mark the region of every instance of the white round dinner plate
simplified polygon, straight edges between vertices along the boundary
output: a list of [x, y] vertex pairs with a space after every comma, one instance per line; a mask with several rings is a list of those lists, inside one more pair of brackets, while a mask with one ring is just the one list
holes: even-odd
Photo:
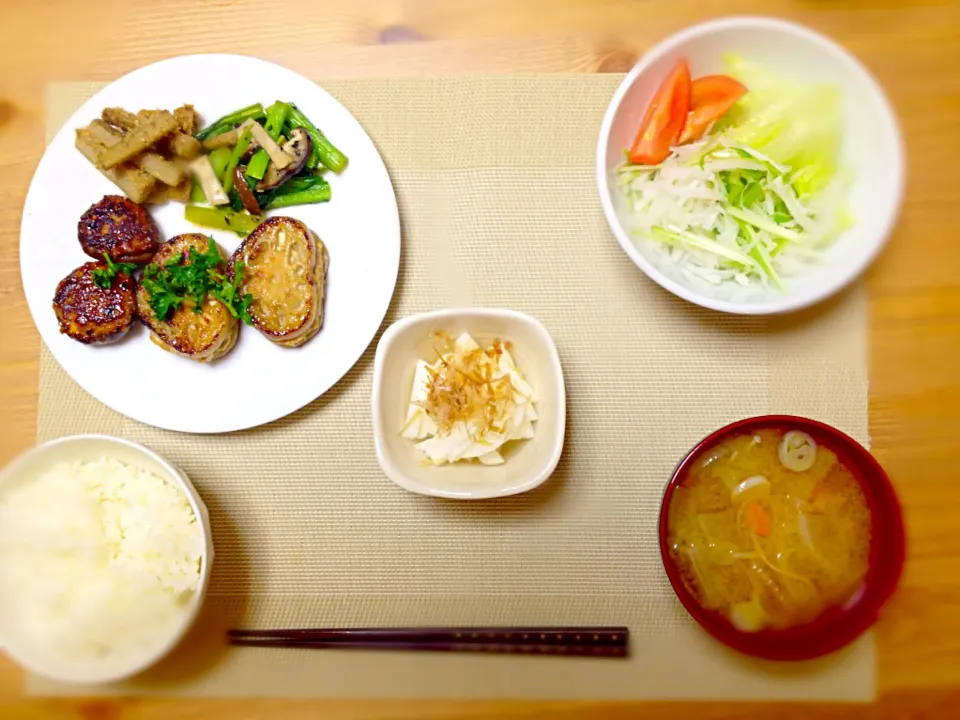
[[[125, 416], [158, 427], [185, 432], [208, 433], [233, 431], [267, 423], [299, 409], [327, 391], [355, 364], [376, 334], [393, 296], [400, 260], [400, 224], [395, 194], [387, 170], [373, 142], [350, 112], [317, 84], [285, 68], [249, 57], [229, 55], [195, 55], [170, 59], [136, 70], [103, 89], [81, 107], [59, 131], [39, 163], [24, 205], [20, 247], [22, 281], [30, 311], [44, 342], [68, 374], [91, 395]], [[51, 299], [60, 280], [90, 258], [81, 251], [76, 227], [83, 212], [106, 194], [123, 194], [74, 148], [75, 131], [99, 116], [104, 107], [120, 106], [128, 110], [173, 109], [187, 102], [194, 105], [204, 124], [258, 101], [267, 105], [277, 100], [294, 102], [350, 160], [342, 175], [328, 174], [332, 192], [329, 203], [285, 208], [268, 214], [296, 217], [313, 230], [327, 247], [329, 258], [323, 329], [301, 348], [285, 349], [271, 343], [252, 327], [243, 327], [236, 347], [221, 359], [205, 365], [161, 350], [139, 324], [121, 341], [103, 346], [87, 346], [60, 334]], [[189, 231], [211, 234], [225, 251], [232, 252], [242, 240], [234, 234], [196, 227], [184, 219], [184, 204], [169, 203], [149, 209], [164, 240]]]

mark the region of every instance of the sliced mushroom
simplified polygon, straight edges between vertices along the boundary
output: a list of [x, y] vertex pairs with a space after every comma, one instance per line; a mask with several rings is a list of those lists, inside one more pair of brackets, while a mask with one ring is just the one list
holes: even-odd
[[262, 212], [257, 200], [246, 180], [240, 167], [238, 166], [233, 169], [233, 183], [245, 209], [253, 215], [258, 215]]
[[271, 163], [263, 179], [256, 186], [257, 193], [274, 189], [301, 170], [304, 166], [312, 153], [313, 145], [310, 136], [304, 128], [294, 128], [290, 134], [290, 138], [283, 146], [282, 151], [292, 157], [293, 161], [283, 169], [278, 170], [275, 164]]

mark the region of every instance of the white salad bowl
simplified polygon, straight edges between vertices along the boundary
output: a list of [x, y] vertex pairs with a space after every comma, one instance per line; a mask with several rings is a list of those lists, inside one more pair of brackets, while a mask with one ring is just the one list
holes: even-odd
[[6, 651], [12, 659], [29, 671], [62, 682], [76, 684], [98, 684], [119, 681], [142, 672], [162, 659], [183, 639], [198, 617], [207, 591], [214, 554], [208, 511], [189, 478], [180, 470], [147, 447], [125, 439], [101, 435], [77, 435], [53, 440], [39, 445], [19, 456], [0, 472], [0, 495], [19, 483], [36, 477], [62, 462], [92, 462], [105, 458], [116, 460], [131, 466], [151, 472], [183, 490], [188, 499], [201, 530], [204, 545], [197, 590], [185, 607], [180, 623], [160, 645], [140, 655], [129, 657], [120, 662], [67, 661], [53, 656], [41, 646], [27, 638], [5, 621], [0, 597], [0, 651]]
[[[879, 253], [893, 229], [902, 199], [904, 180], [904, 153], [901, 135], [894, 112], [875, 78], [848, 52], [825, 36], [787, 21], [757, 17], [734, 17], [702, 23], [682, 31], [649, 50], [621, 82], [604, 116], [597, 145], [596, 174], [602, 208], [615, 237], [631, 259], [649, 278], [674, 294], [703, 307], [736, 314], [775, 314], [800, 309], [825, 299], [856, 279]], [[723, 57], [731, 53], [772, 72], [802, 81], [825, 82], [837, 87], [842, 99], [842, 143], [839, 166], [851, 179], [846, 206], [853, 223], [826, 248], [821, 261], [807, 272], [785, 279], [783, 290], [744, 288], [732, 282], [716, 285], [692, 275], [667, 255], [652, 251], [648, 243], [633, 238], [621, 191], [613, 177], [622, 162], [654, 93], [679, 59], [687, 58], [692, 78], [724, 72]]]
[[[556, 468], [562, 452], [566, 418], [565, 386], [557, 349], [548, 331], [538, 320], [526, 314], [509, 310], [461, 308], [429, 312], [407, 317], [391, 325], [384, 333], [376, 350], [372, 396], [373, 432], [377, 457], [382, 470], [394, 483], [411, 492], [452, 499], [481, 499], [513, 495], [533, 489], [546, 481]], [[484, 348], [496, 339], [511, 343], [511, 353], [519, 369], [538, 396], [533, 438], [509, 443], [500, 449], [506, 460], [502, 465], [485, 466], [475, 462], [461, 462], [439, 466], [424, 464], [413, 440], [402, 437], [418, 359], [434, 362], [436, 354], [431, 336], [438, 331], [455, 337], [467, 331]]]

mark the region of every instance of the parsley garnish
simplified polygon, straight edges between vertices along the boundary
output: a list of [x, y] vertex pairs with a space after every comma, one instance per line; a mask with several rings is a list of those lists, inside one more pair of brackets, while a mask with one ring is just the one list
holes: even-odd
[[234, 268], [234, 279], [230, 279], [220, 271], [223, 260], [214, 241], [210, 238], [207, 250], [201, 253], [191, 246], [186, 258], [183, 254], [161, 266], [152, 263], [145, 268], [141, 284], [149, 294], [149, 304], [157, 318], [163, 321], [187, 299], [193, 302], [193, 312], [203, 313], [203, 304], [208, 294], [212, 295], [224, 304], [232, 316], [251, 326], [252, 320], [248, 311], [253, 296], [249, 294], [240, 295], [239, 288], [242, 279], [244, 266], [242, 261], [236, 261]]
[[130, 274], [136, 269], [136, 265], [132, 263], [115, 263], [108, 254], [105, 253], [103, 258], [107, 266], [106, 268], [95, 268], [92, 272], [92, 279], [95, 284], [104, 289], [110, 289], [113, 279], [118, 273]]

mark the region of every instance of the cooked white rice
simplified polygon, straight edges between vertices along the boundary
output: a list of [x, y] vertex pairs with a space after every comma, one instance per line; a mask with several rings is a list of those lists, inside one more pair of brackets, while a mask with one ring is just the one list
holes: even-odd
[[202, 529], [183, 490], [152, 473], [108, 458], [90, 462], [60, 463], [42, 475], [7, 489], [0, 497], [0, 609], [6, 629], [44, 655], [64, 661], [123, 661], [156, 652], [179, 628], [198, 586], [204, 544]]

